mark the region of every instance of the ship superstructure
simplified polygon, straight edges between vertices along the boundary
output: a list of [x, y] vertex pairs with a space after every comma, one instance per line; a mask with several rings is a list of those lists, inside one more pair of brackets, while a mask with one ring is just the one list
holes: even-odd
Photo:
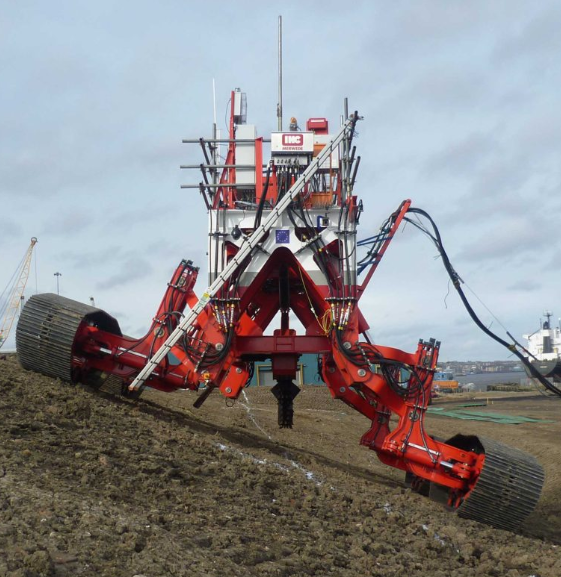
[[542, 375], [553, 378], [556, 380], [561, 380], [561, 326], [553, 326], [551, 319], [553, 315], [548, 311], [544, 311], [545, 320], [540, 321], [540, 329], [533, 333], [528, 335], [523, 335], [528, 342], [527, 350], [529, 354], [529, 359], [532, 364]]

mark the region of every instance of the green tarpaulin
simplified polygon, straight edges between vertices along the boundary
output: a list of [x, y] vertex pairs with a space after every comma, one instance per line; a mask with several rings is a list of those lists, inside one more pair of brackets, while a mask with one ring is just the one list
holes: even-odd
[[[551, 422], [542, 419], [520, 416], [513, 416], [490, 412], [482, 411], [475, 411], [465, 410], [461, 408], [455, 409], [453, 408], [447, 409], [439, 407], [429, 407], [427, 412], [442, 416], [465, 420], [485, 421], [503, 424], [516, 424], [542, 422], [542, 423]], [[470, 406], [481, 406], [479, 403]], [[464, 406], [469, 406], [471, 405], [461, 405]]]

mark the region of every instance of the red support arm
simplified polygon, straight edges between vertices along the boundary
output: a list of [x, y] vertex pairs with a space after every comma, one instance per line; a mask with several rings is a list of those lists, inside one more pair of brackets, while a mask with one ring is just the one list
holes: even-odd
[[362, 284], [357, 287], [357, 297], [359, 300], [369, 283], [388, 247], [400, 225], [411, 204], [411, 200], [405, 200], [398, 209], [390, 218], [394, 220], [386, 238], [377, 254], [375, 261], [371, 266]]
[[[361, 343], [342, 350], [334, 337], [332, 355], [325, 355], [323, 376], [334, 397], [340, 399], [371, 419], [371, 427], [361, 439], [361, 443], [376, 452], [380, 460], [388, 465], [408, 471], [417, 476], [457, 490], [468, 491], [474, 484], [483, 466], [484, 456], [459, 449], [436, 440], [425, 432], [424, 420], [431, 393], [433, 376], [438, 356], [438, 343], [420, 341], [416, 353], [412, 354], [393, 348]], [[399, 417], [393, 431], [390, 426], [391, 414]], [[358, 342], [346, 334], [345, 343]]]

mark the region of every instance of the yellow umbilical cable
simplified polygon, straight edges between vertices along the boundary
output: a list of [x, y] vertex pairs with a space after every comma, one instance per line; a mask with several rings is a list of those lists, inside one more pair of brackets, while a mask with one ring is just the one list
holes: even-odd
[[333, 325], [331, 313], [331, 309], [327, 309], [324, 313], [321, 319], [320, 325], [323, 331], [326, 335], [330, 332], [331, 328]]

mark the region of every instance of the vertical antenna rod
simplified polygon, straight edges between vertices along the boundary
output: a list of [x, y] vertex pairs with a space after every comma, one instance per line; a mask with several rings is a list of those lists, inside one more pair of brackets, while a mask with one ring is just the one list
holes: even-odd
[[[216, 100], [216, 94], [215, 79], [213, 78], [212, 86], [213, 88], [213, 139], [218, 139], [217, 128], [217, 123]], [[212, 152], [213, 164], [216, 166], [218, 162], [218, 156], [217, 152], [220, 145], [215, 141], [212, 146]], [[217, 184], [218, 180], [218, 174], [215, 168], [212, 171], [212, 179], [214, 184]]]
[[278, 131], [281, 132], [282, 130], [282, 16], [279, 16], [278, 21], [278, 100], [277, 109], [278, 127]]

